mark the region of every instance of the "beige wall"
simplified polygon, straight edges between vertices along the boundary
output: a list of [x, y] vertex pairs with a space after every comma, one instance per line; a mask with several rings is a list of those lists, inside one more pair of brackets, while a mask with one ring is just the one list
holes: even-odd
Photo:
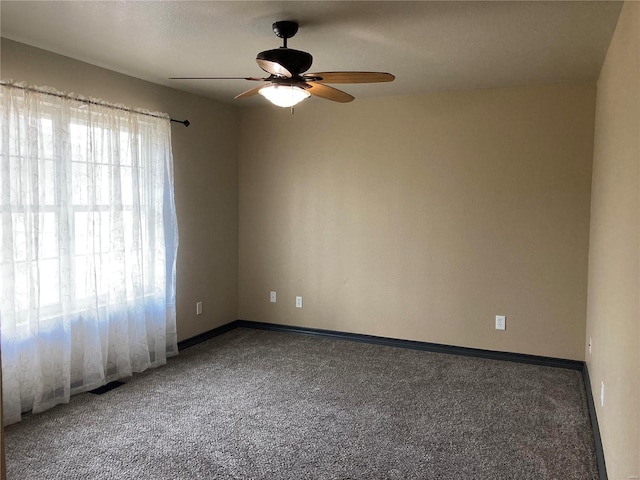
[[[344, 106], [312, 99], [298, 108], [293, 116], [285, 109], [265, 107], [242, 111], [240, 137], [240, 231], [239, 318], [243, 319], [582, 360], [584, 356], [589, 215], [595, 91], [595, 84], [511, 88], [360, 100]], [[493, 329], [497, 313], [507, 315], [507, 329], [503, 333]], [[304, 309], [293, 306], [296, 294], [304, 296]], [[269, 290], [278, 292], [278, 303], [269, 304]]]
[[[237, 165], [237, 147], [238, 113], [232, 108], [207, 99], [150, 83], [2, 38], [1, 79], [12, 79], [33, 84], [53, 87], [61, 91], [77, 93], [137, 107], [166, 112], [176, 119], [189, 119], [192, 123], [189, 128], [174, 123], [172, 130], [175, 184], [175, 198], [178, 217], [180, 241], [177, 264], [177, 320], [179, 341], [237, 319], [238, 180]], [[196, 316], [196, 301], [203, 301], [203, 315]]]
[[[592, 339], [592, 353], [586, 355], [610, 480], [636, 478], [640, 475], [640, 327], [640, 181], [640, 2], [627, 2], [624, 6], [598, 82], [595, 131], [589, 265], [589, 286], [587, 328], [587, 337]], [[600, 404], [601, 381], [605, 384], [604, 408]]]

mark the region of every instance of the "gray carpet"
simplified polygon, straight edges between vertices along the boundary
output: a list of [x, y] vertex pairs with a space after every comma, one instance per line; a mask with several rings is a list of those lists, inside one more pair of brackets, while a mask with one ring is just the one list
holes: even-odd
[[310, 336], [245, 329], [237, 329], [184, 351], [165, 366], [126, 380], [127, 384], [102, 395], [84, 394], [73, 397], [69, 405], [62, 405], [42, 414], [30, 416], [6, 429], [8, 479], [397, 479], [472, 480], [529, 479], [585, 480], [598, 479], [593, 440], [581, 376], [576, 371], [386, 347]]

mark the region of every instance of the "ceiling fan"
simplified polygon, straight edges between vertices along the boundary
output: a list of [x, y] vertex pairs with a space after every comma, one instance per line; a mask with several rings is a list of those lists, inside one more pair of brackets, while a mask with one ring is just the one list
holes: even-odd
[[278, 37], [283, 39], [283, 46], [279, 48], [268, 50], [258, 53], [256, 61], [260, 67], [270, 75], [266, 78], [246, 77], [171, 77], [175, 80], [193, 80], [240, 79], [259, 82], [266, 82], [266, 84], [255, 87], [237, 95], [234, 99], [241, 99], [253, 96], [259, 93], [276, 105], [283, 107], [291, 107], [312, 95], [336, 102], [345, 103], [353, 101], [354, 97], [347, 93], [325, 84], [390, 82], [396, 78], [393, 74], [378, 72], [343, 71], [333, 72], [305, 73], [311, 66], [313, 58], [308, 52], [287, 48], [287, 40], [295, 35], [298, 30], [298, 23], [293, 21], [278, 21], [272, 24], [273, 31]]

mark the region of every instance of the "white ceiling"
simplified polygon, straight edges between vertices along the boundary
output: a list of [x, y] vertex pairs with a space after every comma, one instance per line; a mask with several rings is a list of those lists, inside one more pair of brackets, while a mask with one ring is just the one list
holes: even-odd
[[[314, 57], [312, 71], [358, 70], [391, 72], [397, 76], [396, 81], [389, 84], [343, 85], [337, 86], [358, 97], [409, 94], [436, 91], [595, 80], [599, 74], [621, 7], [620, 2], [598, 1], [538, 1], [474, 2], [325, 1], [15, 1], [1, 0], [1, 36], [156, 83], [230, 102], [235, 95], [256, 85], [242, 80], [200, 81], [176, 81], [167, 79], [174, 76], [264, 76], [254, 60], [257, 52], [281, 46], [281, 40], [272, 33], [271, 26], [275, 20], [296, 20], [301, 24], [298, 34], [289, 41], [289, 47], [310, 52]], [[250, 105], [260, 100], [253, 99], [238, 101]]]

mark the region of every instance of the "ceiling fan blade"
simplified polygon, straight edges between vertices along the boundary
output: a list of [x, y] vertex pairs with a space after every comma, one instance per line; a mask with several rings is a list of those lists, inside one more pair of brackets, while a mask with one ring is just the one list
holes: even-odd
[[[311, 77], [306, 81], [314, 82], [314, 81], [326, 83], [365, 83], [388, 82], [392, 81], [396, 78], [392, 74], [380, 72], [368, 72], [343, 71], [339, 72], [324, 72], [304, 74], [304, 78]], [[320, 78], [317, 80], [314, 78]]]
[[260, 81], [265, 81], [269, 80], [268, 78], [248, 77], [171, 77], [168, 79], [181, 80], [239, 80]]
[[347, 103], [353, 101], [354, 97], [347, 93], [329, 86], [319, 83], [313, 82], [315, 83], [307, 83], [307, 91], [312, 95], [326, 99], [342, 103]]
[[262, 86], [258, 86], [246, 91], [241, 93], [234, 97], [236, 100], [245, 98], [258, 94], [259, 90], [264, 87]]
[[280, 64], [276, 62], [257, 58], [256, 61], [261, 68], [268, 73], [272, 75], [288, 78], [292, 78], [292, 73]]

